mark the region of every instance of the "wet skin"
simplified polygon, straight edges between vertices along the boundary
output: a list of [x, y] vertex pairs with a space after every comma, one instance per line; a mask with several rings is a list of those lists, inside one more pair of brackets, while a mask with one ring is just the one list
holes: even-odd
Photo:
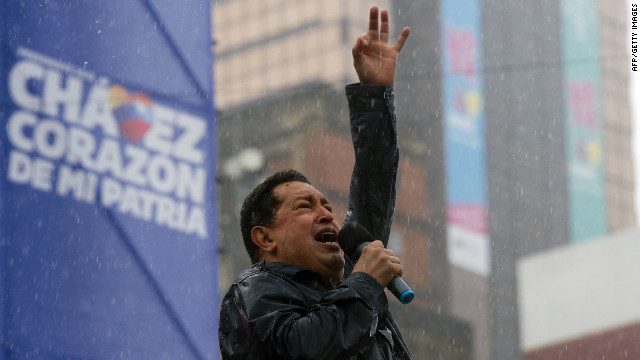
[[289, 182], [278, 185], [274, 190], [274, 195], [283, 202], [277, 210], [274, 223], [268, 227], [255, 227], [252, 232], [252, 238], [257, 237], [257, 244], [264, 252], [264, 258], [266, 262], [281, 262], [303, 266], [321, 275], [325, 281], [335, 284], [341, 280], [344, 270], [344, 254], [337, 241], [337, 235], [340, 227], [335, 218], [329, 201], [316, 189], [312, 185], [301, 182]]

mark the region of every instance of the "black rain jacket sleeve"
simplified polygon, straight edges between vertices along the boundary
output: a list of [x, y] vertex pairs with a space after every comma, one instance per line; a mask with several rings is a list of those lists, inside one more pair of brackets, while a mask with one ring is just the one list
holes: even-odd
[[357, 84], [347, 86], [346, 91], [350, 112], [351, 134], [355, 152], [355, 162], [350, 185], [349, 208], [345, 223], [356, 221], [365, 227], [377, 240], [381, 240], [386, 247], [388, 242], [395, 205], [396, 191], [396, 178], [399, 156], [397, 137], [393, 87], [361, 87]]
[[[346, 256], [345, 279], [335, 288], [323, 283], [319, 275], [301, 267], [279, 263], [259, 263], [244, 271], [233, 284], [223, 299], [220, 316], [219, 338], [222, 359], [412, 359], [389, 310], [384, 291], [372, 277], [364, 273], [351, 273], [354, 261]], [[350, 111], [351, 131], [356, 160], [350, 185], [349, 210], [345, 222], [358, 221], [387, 246], [395, 202], [395, 183], [398, 161], [398, 149], [393, 98], [393, 87], [362, 87], [356, 84], [347, 86], [346, 90]]]

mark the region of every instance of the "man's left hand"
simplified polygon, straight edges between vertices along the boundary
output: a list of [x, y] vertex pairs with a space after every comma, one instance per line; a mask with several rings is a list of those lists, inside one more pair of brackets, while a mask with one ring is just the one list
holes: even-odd
[[[398, 55], [410, 33], [410, 28], [405, 27], [398, 39], [393, 46], [388, 46], [389, 32], [389, 16], [387, 11], [383, 10], [378, 14], [378, 8], [374, 6], [370, 10], [369, 27], [369, 31], [358, 38], [352, 49], [352, 53], [354, 61], [354, 66], [362, 86], [384, 86], [391, 85], [394, 80]], [[380, 14], [380, 24], [378, 19]]]

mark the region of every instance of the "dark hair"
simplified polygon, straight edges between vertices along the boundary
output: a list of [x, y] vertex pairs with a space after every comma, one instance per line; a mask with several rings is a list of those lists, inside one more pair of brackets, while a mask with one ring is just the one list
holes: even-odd
[[245, 199], [242, 206], [240, 214], [240, 224], [243, 240], [247, 251], [253, 264], [260, 260], [259, 255], [259, 248], [252, 242], [251, 235], [251, 230], [256, 226], [271, 226], [275, 220], [275, 216], [278, 209], [282, 203], [282, 200], [275, 197], [273, 191], [278, 185], [289, 182], [301, 182], [310, 184], [309, 180], [300, 172], [293, 170], [282, 170], [270, 176], [258, 185], [253, 190]]

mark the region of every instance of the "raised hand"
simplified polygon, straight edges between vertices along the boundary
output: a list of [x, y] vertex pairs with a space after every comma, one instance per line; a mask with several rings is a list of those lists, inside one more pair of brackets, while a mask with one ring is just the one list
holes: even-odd
[[393, 46], [388, 46], [389, 34], [389, 16], [387, 10], [382, 10], [379, 15], [378, 8], [374, 6], [370, 9], [369, 26], [369, 31], [359, 37], [352, 49], [352, 53], [354, 62], [354, 66], [362, 86], [386, 86], [392, 84], [394, 80], [398, 55], [410, 33], [410, 28], [406, 27], [402, 30], [401, 34]]

